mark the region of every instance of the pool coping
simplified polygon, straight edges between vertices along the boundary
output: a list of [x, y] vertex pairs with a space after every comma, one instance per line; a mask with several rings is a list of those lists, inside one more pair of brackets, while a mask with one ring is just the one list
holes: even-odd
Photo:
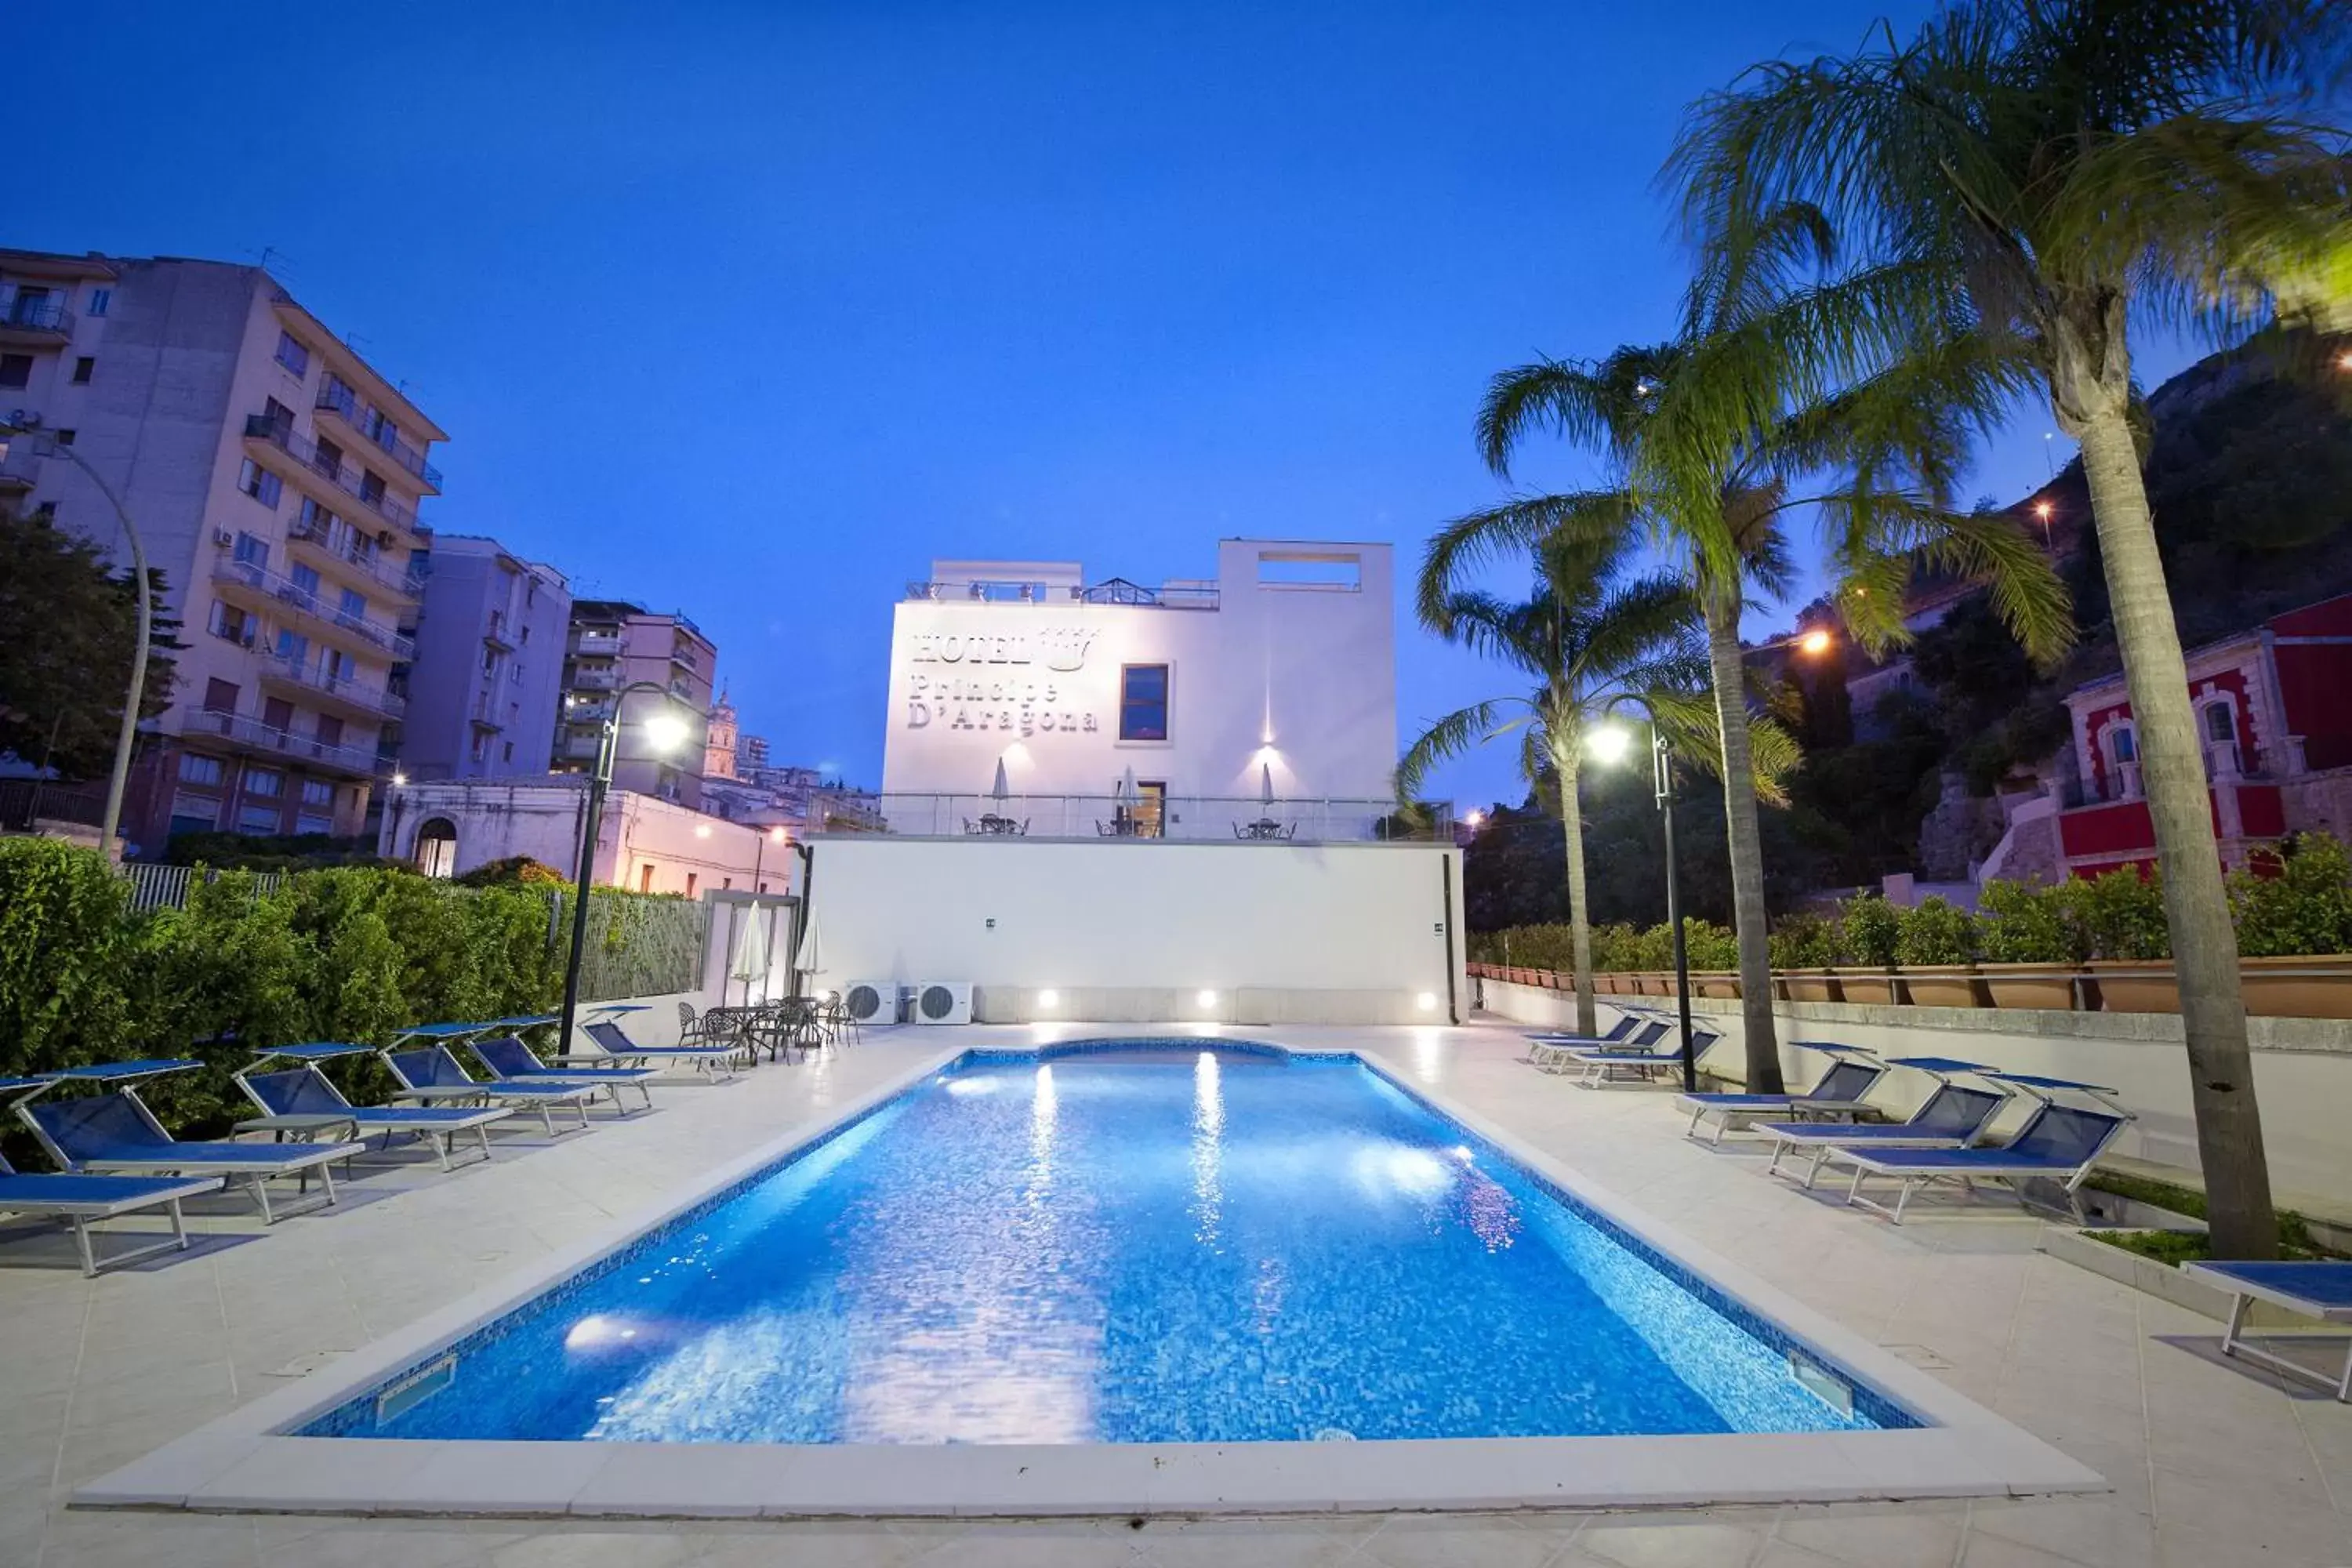
[[1299, 1058], [1350, 1058], [1721, 1291], [1930, 1424], [1914, 1429], [1766, 1434], [1279, 1442], [941, 1446], [617, 1443], [280, 1436], [424, 1359], [924, 1079], [972, 1049], [1025, 1054], [1028, 1047], [959, 1040], [871, 1090], [803, 1121], [618, 1229], [562, 1249], [74, 1490], [73, 1507], [410, 1516], [704, 1518], [1129, 1516], [1638, 1508], [2045, 1495], [2106, 1489], [2097, 1473], [1654, 1217], [1367, 1050], [1293, 1049]]

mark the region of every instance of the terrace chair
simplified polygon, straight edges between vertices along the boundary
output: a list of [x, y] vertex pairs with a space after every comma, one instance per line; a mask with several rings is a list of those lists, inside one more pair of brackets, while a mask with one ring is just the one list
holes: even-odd
[[637, 1068], [569, 1067], [556, 1069], [542, 1062], [517, 1035], [468, 1041], [470, 1050], [498, 1081], [505, 1083], [543, 1083], [589, 1087], [609, 1096], [617, 1114], [627, 1114], [620, 1091], [625, 1089], [638, 1092], [643, 1107], [650, 1109], [649, 1079], [657, 1076], [656, 1069]]
[[[1890, 1058], [1887, 1065], [1927, 1072], [1937, 1079], [1937, 1088], [1905, 1121], [1835, 1126], [1817, 1121], [1765, 1122], [1751, 1124], [1750, 1131], [1773, 1138], [1775, 1145], [1766, 1169], [1768, 1174], [1787, 1175], [1811, 1189], [1823, 1168], [1841, 1149], [1950, 1149], [1972, 1144], [2011, 1097], [2005, 1089], [1971, 1088], [1953, 1081], [1957, 1076], [1990, 1076], [1989, 1067], [1951, 1058], [1918, 1057]], [[1807, 1151], [1811, 1158], [1801, 1179], [1781, 1166], [1782, 1158], [1796, 1150]]]
[[[187, 1198], [220, 1190], [224, 1181], [220, 1176], [174, 1177], [79, 1173], [20, 1173], [0, 1154], [0, 1213], [61, 1220], [74, 1231], [83, 1275], [88, 1277], [170, 1250], [184, 1250], [190, 1245], [181, 1202]], [[157, 1208], [168, 1211], [173, 1235], [163, 1241], [130, 1247], [100, 1258], [90, 1228], [93, 1222]], [[18, 1104], [48, 1089], [54, 1078], [0, 1078], [0, 1093]]]
[[[2116, 1091], [2090, 1084], [2026, 1074], [1987, 1074], [2005, 1085], [2018, 1086], [2041, 1104], [2006, 1144], [1997, 1147], [1901, 1150], [1842, 1148], [1833, 1152], [1832, 1160], [1855, 1168], [1847, 1203], [1881, 1212], [1899, 1226], [1910, 1196], [1919, 1188], [1938, 1181], [1955, 1181], [1972, 1194], [1975, 1181], [1999, 1181], [2010, 1185], [2024, 1206], [2028, 1181], [2049, 1180], [2058, 1184], [2072, 1207], [2074, 1194], [2092, 1169], [2095, 1161], [2133, 1119], [2131, 1113], [2105, 1097]], [[1900, 1184], [1892, 1208], [1862, 1194], [1863, 1181], [1873, 1175], [1892, 1178]], [[2053, 1096], [2071, 1091], [2095, 1100], [2097, 1110], [2059, 1104]]]
[[[1666, 1022], [1661, 1017], [1654, 1031], [1645, 1027], [1629, 1047], [1575, 1048], [1567, 1052], [1567, 1068], [1580, 1088], [1601, 1089], [1619, 1075], [1627, 1075], [1639, 1081], [1654, 1081], [1663, 1074], [1679, 1071], [1684, 1058], [1678, 1036], [1668, 1037]], [[1720, 1033], [1695, 1027], [1691, 1037], [1691, 1058], [1695, 1063], [1722, 1039]]]
[[[587, 1107], [603, 1093], [598, 1085], [487, 1082], [472, 1079], [446, 1045], [435, 1044], [377, 1053], [401, 1087], [393, 1098], [429, 1104], [504, 1105], [518, 1109], [537, 1109], [550, 1138], [564, 1131], [585, 1130], [588, 1125]], [[578, 1118], [577, 1126], [558, 1129], [552, 1112], [559, 1105], [572, 1110]]]
[[[265, 1113], [257, 1120], [238, 1123], [237, 1131], [306, 1131], [344, 1126], [362, 1138], [371, 1132], [381, 1132], [386, 1152], [395, 1133], [424, 1139], [433, 1148], [444, 1171], [455, 1169], [454, 1145], [458, 1134], [471, 1132], [479, 1148], [476, 1161], [487, 1161], [491, 1154], [487, 1128], [512, 1114], [510, 1106], [353, 1106], [320, 1068], [319, 1062], [365, 1052], [366, 1047], [331, 1042], [257, 1049], [257, 1060], [235, 1076], [240, 1089]], [[280, 1058], [296, 1062], [294, 1067], [269, 1072], [257, 1070]]]
[[[153, 1175], [191, 1173], [236, 1179], [253, 1194], [265, 1224], [337, 1202], [330, 1164], [363, 1152], [363, 1144], [349, 1142], [271, 1144], [230, 1141], [175, 1141], [137, 1095], [135, 1084], [152, 1078], [197, 1069], [204, 1064], [192, 1059], [154, 1059], [78, 1068], [53, 1076], [52, 1083], [86, 1082], [123, 1086], [89, 1098], [22, 1100], [14, 1108], [56, 1163], [68, 1172]], [[292, 1176], [304, 1185], [314, 1171], [322, 1184], [320, 1194], [285, 1208], [272, 1205], [266, 1183]]]
[[[1602, 1048], [1628, 1044], [1628, 1036], [1645, 1026], [1654, 1026], [1662, 1033], [1666, 1025], [1650, 1014], [1622, 1008], [1617, 1018], [1605, 1034], [1591, 1036], [1556, 1032], [1529, 1033], [1524, 1037], [1530, 1042], [1527, 1061], [1549, 1071], [1565, 1062], [1568, 1052], [1577, 1049]], [[1655, 1039], [1655, 1035], [1646, 1039], [1630, 1043], [1645, 1045]]]
[[677, 1005], [679, 1019], [679, 1044], [685, 1045], [700, 1043], [703, 1037], [702, 1025], [696, 1009], [691, 1004], [681, 1001]]
[[683, 1063], [709, 1075], [717, 1068], [722, 1079], [733, 1076], [737, 1047], [699, 1042], [671, 1047], [642, 1047], [631, 1041], [615, 1020], [606, 1019], [583, 1026], [586, 1033], [602, 1049], [597, 1055], [569, 1053], [549, 1058], [554, 1067], [566, 1070], [583, 1068], [596, 1071], [600, 1064], [643, 1069], [662, 1063]]
[[[2332, 1260], [2194, 1262], [2182, 1265], [2182, 1272], [2230, 1291], [2233, 1299], [2222, 1342], [2222, 1354], [2249, 1360], [2270, 1369], [2329, 1385], [2326, 1374], [2244, 1342], [2245, 1320], [2253, 1302], [2260, 1300], [2329, 1324], [2352, 1324], [2352, 1261]], [[2352, 1403], [2352, 1342], [2347, 1342], [2344, 1370], [2332, 1384], [2336, 1399]]]
[[1686, 1136], [1697, 1138], [1702, 1122], [1713, 1123], [1708, 1143], [1718, 1147], [1726, 1131], [1745, 1128], [1759, 1118], [1781, 1112], [1799, 1119], [1853, 1120], [1859, 1114], [1865, 1096], [1885, 1076], [1887, 1067], [1858, 1050], [1832, 1042], [1792, 1042], [1798, 1048], [1832, 1054], [1834, 1058], [1811, 1089], [1801, 1093], [1754, 1094], [1740, 1092], [1687, 1093], [1677, 1097], [1676, 1107], [1692, 1112]]

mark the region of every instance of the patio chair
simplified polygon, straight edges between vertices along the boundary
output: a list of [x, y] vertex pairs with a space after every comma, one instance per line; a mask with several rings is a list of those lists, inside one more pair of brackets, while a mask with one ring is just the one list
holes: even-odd
[[[549, 1136], [587, 1129], [589, 1105], [604, 1092], [599, 1086], [548, 1083], [519, 1084], [473, 1079], [446, 1045], [435, 1044], [404, 1050], [390, 1049], [377, 1053], [401, 1087], [393, 1098], [428, 1103], [507, 1105], [519, 1109], [537, 1109]], [[557, 1128], [552, 1110], [561, 1105], [578, 1116], [577, 1127]]]
[[[321, 1133], [339, 1126], [363, 1139], [370, 1132], [381, 1132], [386, 1152], [397, 1133], [422, 1139], [433, 1148], [444, 1171], [455, 1169], [454, 1144], [459, 1133], [471, 1133], [479, 1149], [476, 1161], [487, 1161], [491, 1154], [487, 1128], [510, 1115], [512, 1108], [490, 1106], [353, 1106], [320, 1068], [320, 1062], [366, 1052], [367, 1047], [335, 1042], [258, 1048], [256, 1061], [235, 1076], [240, 1089], [264, 1112], [261, 1118], [237, 1124], [237, 1131], [269, 1131], [282, 1134]], [[257, 1070], [278, 1059], [292, 1060], [296, 1066], [269, 1072]]]
[[[1579, 1087], [1599, 1089], [1622, 1074], [1638, 1081], [1654, 1082], [1663, 1074], [1679, 1071], [1684, 1061], [1678, 1033], [1668, 1037], [1666, 1021], [1660, 1017], [1654, 1034], [1645, 1027], [1631, 1048], [1575, 1048], [1567, 1053], [1568, 1066], [1561, 1070], [1572, 1073]], [[1695, 1063], [1722, 1039], [1720, 1033], [1695, 1027], [1691, 1036], [1691, 1058]], [[1654, 1043], [1662, 1048], [1644, 1048]]]
[[[140, 1175], [201, 1175], [224, 1177], [241, 1183], [252, 1194], [266, 1224], [337, 1202], [331, 1165], [363, 1151], [362, 1144], [349, 1142], [272, 1144], [230, 1141], [176, 1141], [136, 1093], [136, 1083], [202, 1067], [193, 1059], [153, 1059], [76, 1068], [53, 1076], [52, 1084], [80, 1082], [122, 1086], [89, 1098], [20, 1100], [14, 1108], [50, 1156], [64, 1171]], [[289, 1206], [273, 1205], [266, 1183], [292, 1176], [304, 1187], [314, 1172], [320, 1181], [320, 1194]]]
[[541, 1061], [518, 1035], [507, 1035], [493, 1038], [470, 1040], [467, 1047], [497, 1081], [510, 1083], [557, 1083], [593, 1088], [609, 1096], [617, 1114], [627, 1114], [620, 1093], [625, 1088], [638, 1092], [644, 1108], [651, 1108], [647, 1081], [657, 1074], [653, 1068], [582, 1067], [552, 1068]]
[[679, 1022], [679, 1044], [685, 1045], [700, 1043], [703, 1037], [701, 1019], [691, 1004], [681, 1001], [677, 1005]]
[[[1961, 1076], [1987, 1077], [1993, 1070], [1982, 1064], [1937, 1057], [1891, 1058], [1886, 1064], [1927, 1073], [1937, 1080], [1937, 1088], [1906, 1120], [1897, 1122], [1835, 1126], [1814, 1121], [1752, 1123], [1750, 1131], [1773, 1138], [1775, 1143], [1766, 1173], [1789, 1176], [1809, 1189], [1839, 1149], [1928, 1149], [1966, 1147], [1977, 1139], [2011, 1097], [2005, 1089], [1971, 1088], [1953, 1080]], [[1781, 1167], [1783, 1157], [1801, 1149], [1811, 1156], [1801, 1178]]]
[[[2131, 1113], [2105, 1097], [2116, 1092], [2095, 1085], [2033, 1075], [1997, 1073], [1986, 1075], [2006, 1085], [2016, 1085], [2041, 1103], [2008, 1142], [2002, 1146], [1906, 1150], [1842, 1148], [1832, 1152], [1832, 1160], [1855, 1168], [1847, 1203], [1881, 1212], [1899, 1226], [1910, 1197], [1920, 1188], [1938, 1181], [1955, 1181], [1971, 1194], [1978, 1180], [2008, 1184], [2024, 1206], [2028, 1182], [2044, 1179], [2057, 1184], [2073, 1209], [2074, 1197], [2097, 1158], [2133, 1119]], [[1862, 1194], [1863, 1183], [1870, 1176], [1887, 1176], [1900, 1184], [1893, 1207]], [[2097, 1110], [2059, 1104], [2056, 1094], [2076, 1093], [2096, 1101]]]
[[739, 1051], [734, 1046], [698, 1042], [673, 1047], [642, 1047], [630, 1040], [615, 1020], [605, 1019], [584, 1026], [585, 1031], [601, 1049], [598, 1055], [569, 1053], [549, 1058], [552, 1066], [563, 1070], [585, 1068], [594, 1071], [600, 1064], [647, 1069], [657, 1064], [686, 1064], [708, 1075], [718, 1068], [721, 1080], [733, 1076], [733, 1061]]
[[1803, 1120], [1853, 1120], [1860, 1113], [1865, 1095], [1885, 1076], [1886, 1067], [1856, 1048], [1828, 1042], [1798, 1041], [1796, 1048], [1832, 1054], [1834, 1058], [1811, 1089], [1801, 1093], [1754, 1094], [1740, 1092], [1687, 1093], [1677, 1097], [1676, 1107], [1692, 1112], [1686, 1136], [1697, 1138], [1702, 1122], [1713, 1123], [1708, 1143], [1718, 1146], [1727, 1131], [1745, 1128], [1759, 1118], [1782, 1113]]
[[[2329, 1386], [2327, 1374], [2244, 1342], [2245, 1321], [2252, 1302], [2262, 1300], [2328, 1324], [2352, 1324], [2352, 1261], [2332, 1260], [2193, 1262], [2181, 1265], [2184, 1273], [2231, 1292], [2233, 1299], [2222, 1342], [2222, 1353]], [[2331, 1387], [2338, 1402], [2352, 1402], [2352, 1342], [2347, 1342], [2344, 1369]]]
[[[1564, 1062], [1570, 1050], [1602, 1048], [1629, 1044], [1628, 1038], [1635, 1030], [1653, 1024], [1662, 1034], [1666, 1025], [1649, 1015], [1631, 1009], [1621, 1009], [1619, 1016], [1607, 1032], [1595, 1036], [1554, 1032], [1529, 1033], [1524, 1037], [1530, 1042], [1527, 1061], [1547, 1071]], [[1648, 1045], [1657, 1037], [1653, 1035], [1633, 1044]]]
[[[184, 1199], [220, 1190], [224, 1180], [220, 1176], [177, 1177], [77, 1173], [20, 1173], [0, 1154], [0, 1213], [59, 1220], [73, 1229], [83, 1275], [88, 1277], [189, 1245], [182, 1203]], [[168, 1212], [173, 1235], [166, 1239], [118, 1251], [101, 1258], [96, 1250], [92, 1223], [158, 1208]], [[48, 1089], [54, 1078], [0, 1078], [0, 1094], [17, 1105]]]

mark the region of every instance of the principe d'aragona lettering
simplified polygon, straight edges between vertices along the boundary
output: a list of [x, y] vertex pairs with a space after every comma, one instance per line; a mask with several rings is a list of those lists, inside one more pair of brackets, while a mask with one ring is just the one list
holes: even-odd
[[949, 730], [1012, 731], [1024, 737], [1050, 732], [1097, 732], [1097, 716], [1059, 705], [1065, 699], [1055, 683], [1012, 672], [1025, 666], [1064, 674], [1080, 671], [1098, 632], [1091, 628], [1074, 627], [1007, 634], [915, 633], [910, 640], [910, 661], [916, 664], [943, 664], [992, 671], [949, 676], [916, 673], [910, 682], [907, 728], [922, 730], [940, 718]]

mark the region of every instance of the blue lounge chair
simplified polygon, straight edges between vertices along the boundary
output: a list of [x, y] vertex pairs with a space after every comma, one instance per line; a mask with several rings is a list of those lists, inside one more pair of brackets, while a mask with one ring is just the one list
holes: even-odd
[[1886, 1065], [1926, 1072], [1937, 1080], [1937, 1087], [1909, 1118], [1901, 1122], [1843, 1126], [1804, 1121], [1755, 1123], [1749, 1130], [1775, 1140], [1767, 1174], [1796, 1176], [1782, 1169], [1781, 1161], [1793, 1150], [1808, 1151], [1811, 1157], [1800, 1181], [1809, 1190], [1840, 1148], [1925, 1149], [1966, 1147], [1977, 1139], [2011, 1097], [2006, 1089], [1967, 1087], [1953, 1080], [1959, 1076], [1988, 1076], [1992, 1069], [1981, 1064], [1938, 1057], [1890, 1058]]
[[[257, 1049], [256, 1061], [235, 1075], [241, 1090], [265, 1113], [260, 1119], [238, 1124], [238, 1131], [270, 1131], [282, 1133], [344, 1128], [360, 1136], [380, 1131], [387, 1151], [395, 1133], [425, 1139], [435, 1151], [444, 1171], [453, 1169], [454, 1142], [460, 1132], [472, 1132], [479, 1147], [478, 1161], [490, 1158], [488, 1127], [512, 1114], [509, 1106], [353, 1106], [318, 1067], [320, 1062], [367, 1052], [363, 1046], [336, 1043], [312, 1043]], [[296, 1066], [269, 1072], [257, 1070], [278, 1059], [292, 1060]]]
[[1525, 1035], [1530, 1045], [1527, 1059], [1532, 1064], [1549, 1070], [1564, 1061], [1570, 1050], [1601, 1048], [1627, 1044], [1634, 1031], [1654, 1021], [1648, 1014], [1624, 1008], [1605, 1034], [1594, 1036], [1559, 1032], [1539, 1032]]
[[[1654, 1033], [1648, 1026], [1635, 1035], [1633, 1048], [1580, 1048], [1566, 1052], [1567, 1071], [1572, 1073], [1579, 1087], [1598, 1089], [1622, 1074], [1643, 1081], [1653, 1081], [1668, 1073], [1679, 1073], [1683, 1059], [1678, 1029], [1670, 1037], [1666, 1020], [1657, 1018]], [[1695, 1027], [1691, 1037], [1691, 1058], [1695, 1063], [1723, 1038], [1717, 1032]]]
[[[53, 1076], [55, 1084], [84, 1082], [122, 1086], [94, 1097], [21, 1100], [15, 1109], [51, 1156], [66, 1171], [131, 1174], [218, 1175], [241, 1181], [252, 1194], [266, 1224], [337, 1202], [330, 1163], [362, 1152], [363, 1144], [341, 1142], [275, 1143], [174, 1140], [140, 1099], [135, 1085], [160, 1076], [200, 1068], [203, 1064], [192, 1059], [153, 1059], [77, 1068]], [[320, 1180], [321, 1193], [289, 1208], [272, 1205], [266, 1183], [292, 1176], [304, 1185], [314, 1172]]]
[[645, 1107], [650, 1109], [648, 1080], [658, 1075], [655, 1069], [614, 1067], [551, 1068], [541, 1062], [517, 1034], [468, 1041], [470, 1050], [498, 1081], [507, 1083], [562, 1083], [592, 1087], [609, 1096], [617, 1114], [627, 1114], [619, 1094], [625, 1089], [637, 1091]]
[[[432, 1044], [380, 1052], [379, 1056], [401, 1087], [394, 1098], [427, 1104], [487, 1105], [538, 1110], [549, 1136], [588, 1127], [587, 1106], [603, 1093], [599, 1086], [548, 1083], [515, 1084], [472, 1079], [446, 1045]], [[559, 1106], [572, 1110], [579, 1119], [576, 1127], [557, 1128], [552, 1110]]]
[[[2352, 1324], [2352, 1260], [2301, 1260], [2290, 1261], [2192, 1262], [2182, 1265], [2182, 1272], [2232, 1292], [2233, 1301], [2222, 1342], [2223, 1355], [2242, 1357], [2277, 1371], [2329, 1385], [2326, 1374], [2244, 1342], [2244, 1324], [2250, 1307], [2258, 1300], [2330, 1324]], [[2337, 1401], [2352, 1402], [2352, 1342], [2347, 1342], [2344, 1370], [2331, 1386]]]
[[1714, 1124], [1708, 1142], [1718, 1147], [1726, 1131], [1747, 1127], [1759, 1119], [1779, 1113], [1804, 1120], [1853, 1120], [1868, 1092], [1885, 1077], [1887, 1068], [1864, 1052], [1832, 1042], [1792, 1042], [1798, 1048], [1829, 1054], [1834, 1058], [1811, 1089], [1795, 1094], [1752, 1094], [1741, 1092], [1688, 1093], [1677, 1097], [1676, 1108], [1690, 1110], [1692, 1119], [1685, 1135], [1696, 1138], [1702, 1121]]
[[[2095, 1085], [2029, 1074], [1990, 1073], [1985, 1076], [2005, 1086], [2015, 1086], [2041, 1103], [2006, 1144], [1991, 1147], [1899, 1150], [1841, 1147], [1831, 1158], [1855, 1168], [1847, 1203], [1882, 1212], [1898, 1225], [1913, 1192], [1937, 1181], [1955, 1181], [1971, 1193], [1976, 1181], [2000, 1181], [2011, 1186], [2023, 1206], [2029, 1181], [2056, 1182], [2072, 1205], [2074, 1194], [2091, 1172], [2095, 1160], [2131, 1121], [2132, 1114], [2107, 1098], [2116, 1091]], [[1865, 1178], [1885, 1176], [1899, 1183], [1898, 1197], [1891, 1208], [1861, 1194]], [[2061, 1105], [2056, 1097], [2070, 1092], [2094, 1100], [2099, 1109]]]
[[630, 1040], [615, 1020], [604, 1019], [584, 1025], [585, 1033], [602, 1048], [598, 1054], [561, 1054], [549, 1058], [551, 1065], [561, 1069], [604, 1065], [640, 1068], [667, 1064], [683, 1064], [723, 1079], [734, 1077], [734, 1065], [742, 1053], [736, 1046], [685, 1045], [671, 1047], [642, 1047]]
[[[74, 1231], [84, 1277], [189, 1246], [182, 1200], [220, 1190], [222, 1177], [165, 1177], [79, 1173], [44, 1174], [20, 1173], [0, 1154], [0, 1213], [63, 1220]], [[123, 1249], [102, 1258], [96, 1254], [91, 1223], [158, 1208], [168, 1211], [173, 1234], [165, 1240]], [[46, 1091], [56, 1080], [53, 1077], [0, 1079], [0, 1094], [16, 1106]]]

